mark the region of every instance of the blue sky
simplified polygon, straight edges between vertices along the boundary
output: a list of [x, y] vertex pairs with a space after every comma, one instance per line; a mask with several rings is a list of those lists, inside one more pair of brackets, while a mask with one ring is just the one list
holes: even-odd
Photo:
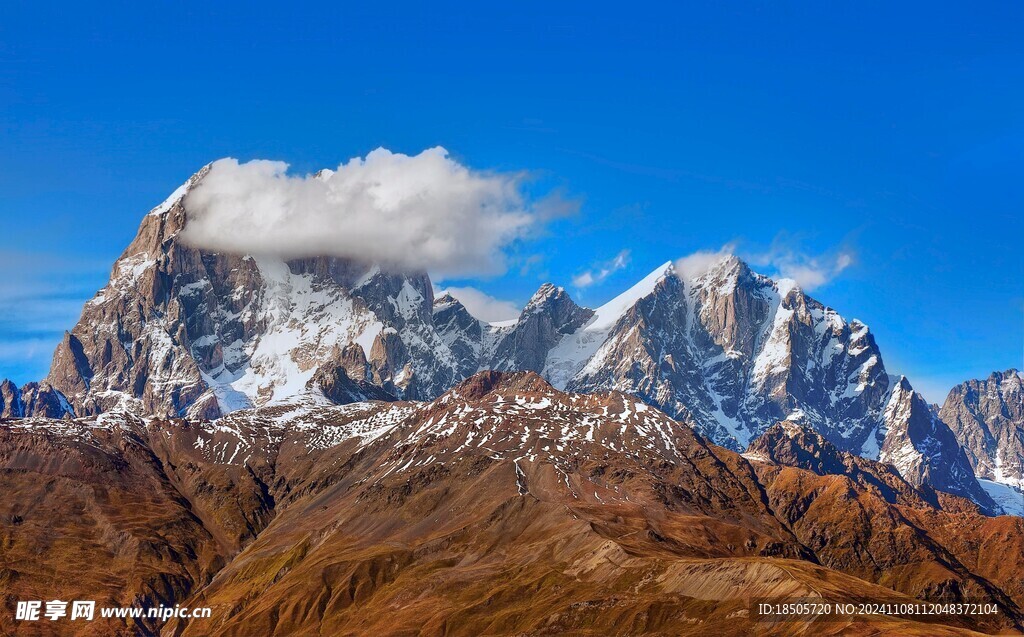
[[[537, 192], [557, 189], [580, 203], [579, 213], [553, 222], [545, 235], [516, 246], [505, 276], [451, 282], [520, 304], [546, 279], [566, 286], [584, 305], [600, 304], [666, 260], [729, 244], [768, 273], [790, 264], [835, 264], [840, 254], [852, 257], [848, 268], [830, 268], [812, 295], [873, 328], [890, 370], [904, 373], [933, 401], [962, 379], [1020, 365], [1024, 347], [1024, 36], [1024, 4], [864, 3], [827, 7], [820, 3], [698, 3], [670, 5], [526, 2], [474, 9], [447, 3], [389, 3], [386, 8], [219, 3], [215, 8], [166, 3], [113, 4], [102, 10], [56, 2], [41, 7], [15, 1], [0, 8], [0, 326], [0, 375], [24, 382], [44, 375], [55, 340], [76, 320], [81, 302], [105, 283], [110, 265], [134, 234], [141, 216], [203, 164], [220, 157], [283, 159], [299, 173], [336, 165], [381, 146], [411, 155], [439, 144], [468, 167], [499, 171], [530, 170]], [[626, 252], [625, 265], [586, 287], [573, 286]]]

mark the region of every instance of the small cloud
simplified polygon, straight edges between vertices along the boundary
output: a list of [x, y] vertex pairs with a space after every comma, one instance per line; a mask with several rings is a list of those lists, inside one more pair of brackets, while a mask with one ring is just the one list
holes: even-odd
[[816, 255], [810, 255], [789, 244], [782, 238], [777, 237], [768, 251], [757, 253], [737, 252], [737, 242], [728, 243], [717, 250], [701, 250], [679, 259], [675, 263], [676, 272], [685, 280], [696, 279], [721, 260], [732, 255], [736, 255], [773, 277], [793, 279], [805, 290], [810, 291], [827, 284], [855, 262], [855, 253], [849, 249], [838, 249]]
[[777, 238], [770, 249], [765, 253], [750, 255], [749, 259], [752, 264], [772, 270], [771, 274], [795, 280], [805, 291], [810, 291], [828, 284], [855, 262], [855, 254], [850, 249], [838, 249], [815, 255], [807, 254]]
[[735, 243], [728, 243], [716, 251], [704, 250], [698, 251], [678, 259], [675, 263], [676, 273], [684, 280], [691, 281], [699, 277], [706, 272], [714, 265], [723, 259], [735, 253]]
[[589, 269], [573, 277], [572, 281], [574, 286], [578, 288], [585, 288], [595, 284], [601, 283], [611, 275], [627, 266], [630, 259], [630, 250], [623, 250], [613, 258], [607, 261], [595, 264]]
[[478, 289], [471, 287], [450, 287], [443, 291], [448, 293], [462, 303], [473, 317], [486, 322], [498, 322], [517, 318], [520, 313], [520, 306], [513, 302], [495, 298]]

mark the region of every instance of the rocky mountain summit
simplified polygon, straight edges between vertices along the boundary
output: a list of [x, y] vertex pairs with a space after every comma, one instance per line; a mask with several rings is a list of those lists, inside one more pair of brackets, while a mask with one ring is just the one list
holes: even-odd
[[993, 504], [960, 460], [959, 444], [941, 421], [918, 415], [920, 402], [906, 380], [889, 376], [870, 330], [806, 295], [794, 282], [761, 276], [736, 257], [726, 257], [689, 279], [668, 262], [619, 296], [595, 310], [578, 306], [564, 289], [545, 283], [530, 300], [517, 320], [495, 325], [478, 320], [452, 295], [437, 296], [426, 273], [391, 272], [372, 264], [327, 257], [286, 261], [265, 256], [213, 253], [190, 246], [180, 235], [188, 222], [185, 200], [191, 190], [202, 187], [204, 168], [144, 217], [137, 235], [114, 265], [109, 283], [84, 306], [81, 318], [56, 349], [50, 373], [43, 383], [0, 392], [0, 413], [12, 416], [82, 417], [116, 411], [171, 418], [216, 419], [242, 409], [274, 405], [314, 390], [340, 403], [366, 399], [431, 400], [480, 370], [534, 371], [560, 389], [586, 393], [613, 390], [629, 394], [687, 424], [716, 443], [740, 451], [775, 422], [785, 420], [812, 427], [839, 450], [896, 463], [911, 481], [971, 497], [991, 511]]
[[905, 479], [916, 485], [929, 485], [939, 490], [962, 495], [971, 499], [990, 512], [999, 512], [999, 508], [976, 478], [967, 456], [949, 427], [936, 416], [930, 405], [910, 387], [905, 378], [901, 378], [894, 389], [886, 411], [888, 427], [878, 459], [893, 465]]
[[28, 383], [19, 388], [9, 380], [2, 380], [0, 384], [0, 418], [19, 418], [32, 415], [41, 417], [58, 418], [71, 414], [72, 409], [61, 392], [52, 387], [49, 383]]
[[[749, 606], [751, 598], [905, 602], [914, 600], [983, 602], [998, 610], [994, 614], [885, 617], [845, 616], [832, 620], [838, 634], [962, 635], [1024, 628], [1023, 518], [985, 516], [966, 498], [917, 487], [885, 465], [841, 451], [809, 427], [790, 422], [772, 425], [743, 455], [721, 447], [637, 398], [617, 391], [582, 394], [560, 392], [535, 373], [480, 372], [431, 401], [367, 401], [335, 406], [314, 389], [265, 407], [235, 411], [214, 422], [114, 412], [71, 419], [0, 420], [0, 475], [6, 495], [0, 506], [4, 603], [45, 591], [61, 599], [97, 599], [100, 605], [212, 607], [210, 620], [65, 622], [66, 634], [261, 635], [330, 634], [526, 634], [745, 635], [764, 631]], [[798, 620], [778, 625], [777, 635], [820, 634], [820, 622]], [[48, 625], [22, 623], [17, 634], [45, 634]], [[10, 614], [1, 616], [0, 632], [15, 631]]]
[[954, 387], [950, 392], [939, 413], [941, 419], [948, 424], [962, 446], [976, 474], [991, 481], [1024, 488], [1024, 381], [1018, 371], [1012, 369], [1004, 372], [995, 372], [985, 380], [971, 380]]
[[116, 263], [109, 284], [85, 305], [80, 321], [57, 348], [48, 380], [66, 396], [76, 415], [98, 414], [117, 408], [164, 416], [201, 416], [209, 418], [295, 395], [323, 368], [342, 367], [353, 380], [370, 382], [384, 391], [407, 397], [434, 397], [477, 368], [456, 358], [433, 327], [433, 291], [426, 275], [401, 275], [338, 259], [318, 258], [284, 262], [273, 258], [207, 253], [188, 246], [179, 236], [187, 221], [183, 198], [204, 177], [202, 171], [143, 219], [138, 235]]

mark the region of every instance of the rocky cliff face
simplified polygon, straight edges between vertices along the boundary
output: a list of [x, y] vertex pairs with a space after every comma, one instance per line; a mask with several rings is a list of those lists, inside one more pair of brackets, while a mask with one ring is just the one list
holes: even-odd
[[1010, 369], [1004, 372], [995, 372], [985, 380], [972, 380], [953, 387], [939, 412], [940, 417], [956, 435], [977, 475], [992, 481], [1024, 488], [1024, 383], [1018, 371]]
[[840, 451], [817, 432], [811, 428], [787, 421], [782, 421], [768, 428], [766, 432], [751, 442], [744, 454], [749, 459], [769, 462], [780, 465], [804, 468], [820, 475], [848, 473], [851, 469], [850, 462], [855, 456]]
[[3, 380], [0, 384], [0, 417], [13, 418], [22, 417], [24, 414], [24, 409], [21, 400], [21, 395], [20, 390], [14, 383], [9, 380]]
[[668, 263], [629, 291], [598, 310], [581, 326], [550, 347], [542, 373], [557, 385], [585, 393], [612, 389], [633, 394], [686, 422], [717, 443], [737, 450], [777, 421], [786, 420], [813, 428], [839, 450], [894, 463], [910, 482], [969, 497], [990, 513], [1002, 511], [975, 478], [955, 437], [905, 379], [887, 375], [880, 352], [867, 327], [858, 321], [847, 322], [838, 313], [807, 296], [792, 281], [775, 281], [752, 272], [740, 259], [727, 257], [693, 280], [682, 280]]
[[328, 401], [333, 404], [341, 405], [372, 400], [387, 401], [396, 401], [395, 397], [377, 386], [364, 379], [354, 379], [350, 377], [344, 366], [328, 365], [320, 368], [307, 383], [307, 389], [318, 392]]
[[[926, 481], [906, 479], [892, 463], [874, 461], [838, 449], [816, 431], [806, 426], [790, 422], [781, 422], [774, 425], [752, 442], [743, 456], [750, 460], [809, 470], [819, 475], [845, 475], [862, 488], [872, 492], [892, 503], [900, 502], [915, 507], [927, 506], [941, 508], [945, 492], [939, 492]], [[987, 510], [974, 502], [970, 496], [960, 493], [959, 495], [975, 504], [979, 512], [990, 514], [992, 510]]]

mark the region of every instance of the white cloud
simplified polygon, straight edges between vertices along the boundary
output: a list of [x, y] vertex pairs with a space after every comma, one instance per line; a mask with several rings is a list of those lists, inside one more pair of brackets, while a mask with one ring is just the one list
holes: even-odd
[[571, 204], [551, 196], [531, 202], [522, 189], [525, 173], [498, 173], [473, 170], [450, 158], [446, 150], [438, 146], [411, 157], [381, 148], [318, 175], [295, 176], [287, 174], [287, 163], [261, 160], [242, 163], [230, 158], [214, 162], [209, 173], [186, 198], [189, 219], [182, 236], [188, 243], [205, 249], [248, 254], [271, 254], [288, 258], [325, 255], [349, 258], [407, 270], [425, 270], [436, 276], [473, 276], [505, 272], [507, 248], [514, 242], [538, 230], [550, 216], [564, 212]]
[[715, 251], [706, 250], [698, 251], [678, 259], [675, 263], [676, 272], [684, 280], [694, 280], [706, 272], [715, 264], [725, 258], [734, 254], [735, 244], [730, 243]]
[[630, 250], [623, 250], [610, 260], [601, 263], [595, 264], [589, 269], [573, 277], [572, 281], [574, 286], [578, 288], [585, 288], [602, 282], [612, 274], [624, 268], [628, 265], [630, 258]]
[[818, 255], [810, 255], [800, 251], [777, 240], [767, 252], [749, 256], [750, 262], [756, 266], [770, 268], [771, 274], [795, 280], [805, 291], [811, 291], [828, 283], [854, 263], [854, 255], [851, 250], [841, 249]]
[[518, 317], [521, 309], [519, 305], [510, 301], [498, 299], [472, 287], [450, 287], [443, 291], [450, 294], [462, 303], [473, 317], [486, 322], [496, 322], [514, 319]]
[[853, 251], [846, 249], [839, 249], [817, 255], [809, 255], [788, 244], [782, 238], [777, 238], [768, 251], [759, 253], [738, 252], [736, 242], [730, 243], [717, 250], [704, 250], [695, 252], [676, 261], [675, 266], [680, 277], [686, 280], [693, 280], [706, 272], [712, 266], [728, 256], [737, 255], [764, 273], [777, 278], [787, 278], [795, 280], [805, 291], [811, 291], [828, 283], [854, 263], [855, 257]]

